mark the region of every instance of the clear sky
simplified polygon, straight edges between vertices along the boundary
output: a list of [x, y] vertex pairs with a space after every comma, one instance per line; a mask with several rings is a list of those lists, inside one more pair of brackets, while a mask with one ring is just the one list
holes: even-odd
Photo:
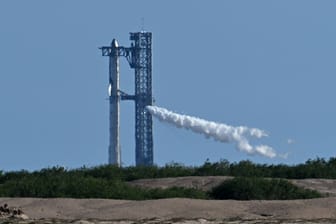
[[[234, 145], [219, 143], [196, 134], [154, 120], [154, 162], [160, 166], [173, 161], [191, 165], [201, 165], [207, 158], [211, 161], [226, 159], [233, 162], [248, 159], [254, 162], [272, 164], [284, 163], [293, 164], [304, 162], [310, 158], [335, 156], [336, 94], [336, 1], [329, 0], [319, 1], [300, 0], [258, 1], [178, 1], [117, 1], [59, 0], [55, 1], [35, 0], [28, 1], [5, 0], [0, 3], [0, 170], [38, 169], [57, 165], [73, 168], [106, 164], [108, 156], [108, 103], [107, 99], [108, 71], [108, 58], [102, 57], [98, 47], [110, 44], [115, 37], [121, 46], [130, 46], [129, 33], [144, 30], [153, 32], [153, 88], [157, 105], [178, 112], [232, 125], [244, 125], [266, 130], [270, 136], [255, 143], [269, 144], [279, 153], [290, 153], [287, 159], [250, 156], [235, 149]], [[130, 102], [121, 102], [121, 128], [122, 162], [126, 166], [135, 164], [134, 129], [134, 104]], [[131, 94], [134, 89], [134, 73], [122, 57], [121, 70], [121, 89]]]

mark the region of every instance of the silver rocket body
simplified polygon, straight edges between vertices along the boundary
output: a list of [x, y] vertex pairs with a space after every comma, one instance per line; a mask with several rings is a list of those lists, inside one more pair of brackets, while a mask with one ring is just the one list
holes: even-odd
[[119, 79], [119, 64], [118, 47], [118, 43], [114, 38], [111, 45], [112, 49], [109, 65], [109, 85], [108, 89], [109, 93], [109, 101], [110, 105], [109, 116], [110, 124], [109, 129], [110, 133], [109, 140], [109, 164], [116, 165], [120, 167], [121, 165], [121, 156], [119, 132], [120, 132], [120, 102]]

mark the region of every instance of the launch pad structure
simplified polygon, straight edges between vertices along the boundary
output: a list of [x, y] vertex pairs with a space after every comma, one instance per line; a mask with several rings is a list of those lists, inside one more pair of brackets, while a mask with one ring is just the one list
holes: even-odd
[[[109, 164], [121, 166], [120, 132], [120, 100], [131, 100], [135, 102], [135, 148], [136, 166], [149, 166], [153, 165], [153, 128], [152, 115], [146, 110], [146, 106], [153, 104], [152, 87], [152, 33], [143, 31], [139, 32], [130, 33], [131, 47], [126, 47], [118, 46], [117, 42], [114, 38], [110, 46], [104, 46], [100, 48], [102, 52], [102, 56], [109, 56], [109, 96], [110, 111], [109, 113], [110, 121], [109, 131], [110, 129], [109, 144]], [[135, 72], [135, 91], [133, 96], [120, 90], [119, 83], [119, 57], [122, 56], [126, 58], [130, 66]]]

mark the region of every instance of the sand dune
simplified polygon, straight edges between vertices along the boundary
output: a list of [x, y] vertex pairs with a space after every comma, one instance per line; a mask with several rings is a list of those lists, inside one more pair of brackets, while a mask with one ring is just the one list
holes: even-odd
[[[228, 176], [188, 176], [186, 177], [165, 178], [147, 179], [141, 179], [129, 182], [129, 184], [146, 188], [167, 188], [175, 186], [181, 187], [201, 189], [207, 191], [211, 189], [219, 184], [223, 181], [232, 178]], [[289, 181], [298, 186], [310, 189], [316, 190], [324, 194], [327, 194], [331, 196], [336, 196], [336, 180], [332, 179], [291, 179]]]

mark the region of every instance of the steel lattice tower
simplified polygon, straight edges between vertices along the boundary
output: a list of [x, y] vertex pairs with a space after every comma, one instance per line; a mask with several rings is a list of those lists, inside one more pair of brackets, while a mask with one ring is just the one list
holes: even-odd
[[153, 165], [153, 148], [152, 125], [152, 118], [151, 114], [144, 108], [148, 105], [152, 105], [153, 98], [152, 95], [152, 53], [151, 49], [152, 41], [152, 34], [148, 32], [139, 32], [137, 33], [130, 33], [130, 40], [134, 41], [133, 47], [133, 67], [135, 70], [135, 119], [136, 123], [135, 127], [136, 147], [136, 165]]
[[[146, 105], [152, 105], [153, 101], [152, 90], [152, 51], [151, 47], [152, 43], [152, 32], [143, 32], [130, 33], [131, 47], [116, 47], [112, 45], [107, 47], [101, 47], [102, 55], [110, 57], [110, 67], [111, 69], [111, 64], [117, 64], [115, 60], [119, 58], [115, 56], [122, 56], [126, 57], [130, 65], [135, 71], [135, 91], [134, 95], [130, 95], [118, 90], [121, 100], [135, 100], [135, 130], [136, 150], [135, 148], [136, 162], [136, 166], [149, 166], [153, 165], [153, 145], [152, 116], [146, 109]], [[114, 143], [111, 145], [119, 145], [119, 139], [115, 139], [118, 143]], [[110, 129], [110, 141], [112, 133], [116, 132]], [[119, 105], [117, 104], [110, 104], [110, 106]], [[110, 69], [110, 77], [113, 76]], [[111, 125], [114, 120], [110, 120]], [[120, 84], [114, 84], [118, 86]]]

